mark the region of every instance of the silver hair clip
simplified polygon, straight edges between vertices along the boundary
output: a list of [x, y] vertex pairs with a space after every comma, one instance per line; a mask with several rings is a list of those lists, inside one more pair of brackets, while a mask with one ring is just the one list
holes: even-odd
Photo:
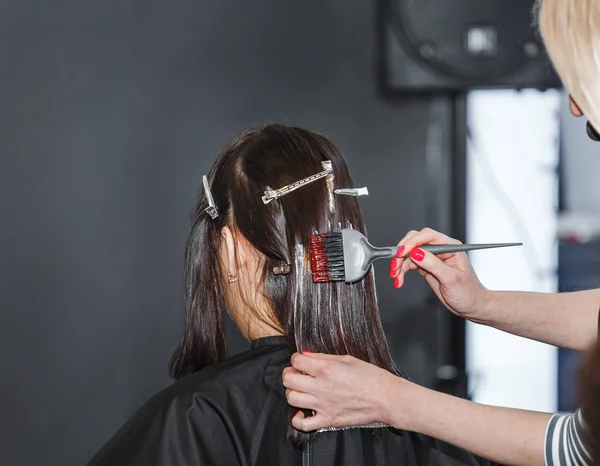
[[360, 188], [337, 189], [333, 192], [338, 195], [346, 195], [358, 197], [359, 196], [367, 196], [369, 195], [367, 187], [364, 187]]
[[330, 213], [333, 213], [335, 210], [334, 187], [335, 178], [333, 174], [333, 169], [331, 161], [322, 161], [321, 164], [324, 170], [330, 170], [331, 172], [326, 178], [327, 189], [328, 195], [328, 202]]
[[213, 219], [218, 218], [219, 212], [214, 202], [208, 181], [205, 174], [203, 177], [203, 185], [205, 193], [206, 198], [208, 203], [208, 206], [205, 210], [210, 216]]
[[289, 264], [283, 262], [273, 268], [272, 270], [275, 275], [287, 275], [291, 272], [291, 268]]
[[326, 169], [326, 170], [298, 181], [292, 184], [288, 185], [276, 190], [268, 190], [264, 192], [264, 196], [262, 198], [264, 204], [269, 204], [272, 200], [283, 196], [305, 185], [317, 180], [325, 177], [332, 173], [333, 169]]

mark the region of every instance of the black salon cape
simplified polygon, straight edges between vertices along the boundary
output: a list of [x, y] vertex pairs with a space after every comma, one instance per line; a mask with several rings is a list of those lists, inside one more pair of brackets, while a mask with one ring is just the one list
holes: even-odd
[[305, 455], [286, 440], [288, 418], [284, 387], [281, 378], [283, 369], [290, 365], [291, 352], [283, 337], [268, 337], [253, 342], [250, 350], [204, 369], [169, 387], [150, 399], [114, 436], [87, 465], [89, 466], [188, 466], [223, 465], [292, 466], [383, 465], [387, 466], [412, 465], [478, 465], [473, 456], [464, 451], [438, 441], [412, 433], [384, 429], [381, 436], [374, 437], [370, 430], [356, 429], [318, 434]]

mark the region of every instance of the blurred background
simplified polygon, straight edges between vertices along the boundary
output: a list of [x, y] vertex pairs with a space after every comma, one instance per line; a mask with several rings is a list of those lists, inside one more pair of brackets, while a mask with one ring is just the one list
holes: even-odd
[[[172, 0], [166, 3], [155, 0], [0, 0], [0, 312], [0, 464], [10, 466], [64, 466], [84, 464], [149, 396], [170, 383], [166, 367], [183, 327], [183, 256], [190, 215], [201, 180], [223, 145], [249, 125], [277, 122], [303, 126], [328, 136], [346, 155], [357, 186], [367, 186], [371, 196], [361, 199], [372, 243], [394, 244], [409, 230], [429, 226], [469, 242], [523, 241], [523, 248], [472, 253], [473, 264], [484, 284], [492, 289], [567, 291], [598, 286], [600, 270], [600, 185], [596, 180], [600, 162], [585, 134], [585, 122], [570, 117], [566, 95], [552, 72], [533, 23], [531, 0], [455, 0], [450, 12], [447, 0], [278, 0]], [[579, 356], [462, 322], [443, 309], [419, 275], [410, 276], [402, 290], [394, 290], [385, 263], [376, 270], [382, 318], [396, 363], [421, 384], [487, 403], [548, 411], [571, 409], [576, 403], [571, 382]], [[230, 336], [232, 354], [248, 346], [232, 328]]]

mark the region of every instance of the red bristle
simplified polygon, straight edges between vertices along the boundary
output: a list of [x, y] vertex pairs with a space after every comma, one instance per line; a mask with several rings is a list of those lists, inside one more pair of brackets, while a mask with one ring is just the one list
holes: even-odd
[[314, 271], [316, 270], [316, 254], [314, 249], [311, 249], [310, 252], [310, 262], [311, 270]]
[[311, 266], [313, 269], [316, 265], [316, 263], [319, 259], [320, 258], [324, 256], [324, 251], [320, 249], [311, 249], [310, 254]]
[[326, 272], [328, 272], [327, 261], [325, 258], [321, 258], [316, 260], [314, 265], [311, 269], [313, 273]]
[[328, 261], [326, 252], [324, 248], [324, 244], [327, 234], [312, 234], [310, 240], [310, 263], [313, 276], [313, 282], [315, 283], [330, 282], [327, 268]]
[[330, 234], [312, 234], [311, 237], [311, 242], [316, 241], [322, 241], [326, 239], [329, 235]]
[[327, 264], [327, 257], [326, 253], [322, 250], [318, 250], [313, 249], [311, 252], [310, 256], [311, 262], [311, 267], [314, 271], [320, 268], [320, 266], [326, 266]]
[[329, 274], [325, 271], [314, 273], [313, 272], [312, 280], [313, 278], [313, 283], [323, 283], [330, 282]]
[[324, 237], [326, 235], [311, 235], [310, 242], [310, 254], [311, 268], [314, 272], [317, 267], [317, 262], [319, 258], [325, 255], [325, 252], [323, 247]]

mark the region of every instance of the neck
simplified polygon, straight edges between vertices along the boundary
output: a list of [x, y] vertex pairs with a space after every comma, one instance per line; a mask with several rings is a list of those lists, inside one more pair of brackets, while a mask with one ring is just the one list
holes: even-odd
[[275, 330], [258, 332], [249, 334], [244, 336], [248, 341], [252, 341], [257, 340], [261, 338], [276, 336], [282, 336], [284, 335], [282, 331], [274, 329]]
[[256, 312], [245, 307], [244, 309], [232, 310], [231, 315], [242, 335], [246, 340], [251, 341], [270, 336], [280, 336], [284, 335], [283, 329], [271, 318], [271, 312]]

